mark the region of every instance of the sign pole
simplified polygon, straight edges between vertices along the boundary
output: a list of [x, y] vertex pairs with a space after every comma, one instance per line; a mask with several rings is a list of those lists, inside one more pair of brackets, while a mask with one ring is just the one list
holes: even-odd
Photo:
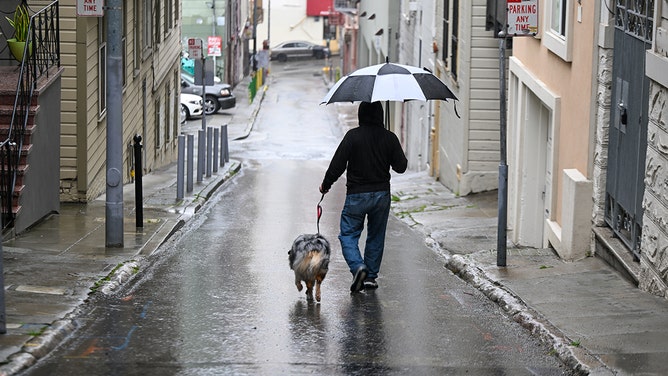
[[507, 111], [506, 104], [506, 76], [505, 72], [506, 38], [506, 27], [499, 34], [499, 64], [500, 70], [499, 74], [500, 94], [500, 157], [498, 183], [498, 217], [497, 240], [497, 266], [506, 267], [507, 219], [507, 200], [508, 172], [506, 146], [506, 115]]
[[497, 239], [497, 266], [506, 267], [507, 223], [508, 189], [507, 140], [507, 109], [506, 86], [506, 46], [508, 39], [512, 40], [513, 36], [535, 36], [538, 30], [538, 0], [496, 0], [505, 2], [505, 14], [503, 26], [498, 34], [499, 40], [499, 75], [500, 97], [500, 157], [498, 183], [498, 216]]

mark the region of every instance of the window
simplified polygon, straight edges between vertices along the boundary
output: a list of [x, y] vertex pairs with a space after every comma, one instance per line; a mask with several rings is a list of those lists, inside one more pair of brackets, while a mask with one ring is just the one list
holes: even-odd
[[101, 119], [106, 114], [107, 104], [106, 92], [107, 74], [107, 68], [106, 64], [107, 60], [107, 36], [106, 32], [107, 24], [107, 17], [105, 16], [98, 19], [98, 115]]
[[[139, 24], [133, 22], [133, 63], [134, 75], [136, 76], [139, 72], [141, 57], [140, 38], [141, 40], [141, 29]], [[133, 0], [133, 6], [134, 15], [133, 20], [140, 20], [140, 0]]]
[[154, 11], [155, 18], [154, 22], [155, 32], [155, 39], [156, 44], [159, 44], [162, 40], [163, 38], [161, 32], [161, 0], [154, 0], [155, 12]]
[[[444, 3], [443, 30], [443, 53], [442, 58], [445, 66], [449, 68], [451, 74], [455, 80], [457, 79], [458, 61], [458, 22], [459, 0], [445, 0]], [[452, 6], [452, 11], [450, 11], [450, 6]]]
[[147, 50], [151, 49], [152, 45], [153, 19], [152, 20], [151, 6], [152, 0], [142, 0], [142, 38], [141, 43], [144, 43], [142, 48]]
[[122, 30], [121, 41], [122, 46], [121, 51], [122, 55], [121, 60], [122, 58], [122, 86], [125, 87], [127, 82], [126, 77], [127, 70], [126, 67], [126, 58], [127, 48], [126, 44], [127, 40], [127, 27], [126, 22], [127, 18], [125, 12], [128, 8], [127, 4], [127, 0], [123, 0], [123, 8], [124, 12], [122, 12], [121, 17]]
[[552, 0], [551, 10], [550, 27], [552, 32], [565, 38], [566, 20], [566, 13], [565, 0]]
[[452, 3], [453, 10], [452, 11], [452, 18], [451, 22], [452, 26], [451, 35], [452, 35], [451, 40], [451, 65], [450, 69], [452, 75], [455, 80], [457, 79], [458, 69], [458, 17], [459, 5], [458, 7], [459, 0], [453, 0]]
[[164, 33], [165, 37], [167, 36], [172, 27], [173, 23], [172, 12], [172, 8], [173, 0], [166, 0], [164, 6], [164, 12], [165, 10], [164, 19]]
[[156, 155], [160, 155], [157, 151], [161, 149], [165, 141], [164, 137], [165, 121], [165, 115], [164, 102], [162, 101], [160, 96], [157, 96], [155, 102], [155, 142]]
[[449, 39], [449, 0], [445, 0], [444, 3], [443, 29], [443, 44], [442, 59], [447, 68], [449, 66], [448, 61]]
[[542, 42], [547, 48], [565, 61], [569, 62], [572, 61], [572, 43], [571, 39], [572, 21], [572, 16], [570, 10], [571, 0], [546, 0], [546, 8]]

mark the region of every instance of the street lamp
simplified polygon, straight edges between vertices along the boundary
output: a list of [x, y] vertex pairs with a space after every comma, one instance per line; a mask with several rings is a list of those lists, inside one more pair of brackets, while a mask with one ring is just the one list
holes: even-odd
[[[211, 36], [216, 36], [216, 11], [215, 13], [216, 0], [212, 0], [210, 3], [206, 1], [206, 5], [210, 7], [212, 10], [212, 32]], [[217, 74], [217, 68], [216, 57], [214, 54], [213, 58], [214, 76], [218, 75]]]

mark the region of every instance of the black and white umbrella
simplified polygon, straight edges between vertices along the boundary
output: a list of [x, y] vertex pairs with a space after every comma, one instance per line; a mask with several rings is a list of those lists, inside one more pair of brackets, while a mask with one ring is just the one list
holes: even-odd
[[334, 85], [320, 103], [327, 104], [337, 102], [350, 102], [361, 101], [368, 102], [383, 101], [438, 100], [457, 99], [450, 89], [437, 77], [427, 70], [412, 66], [397, 64], [388, 62], [359, 69], [342, 78]]

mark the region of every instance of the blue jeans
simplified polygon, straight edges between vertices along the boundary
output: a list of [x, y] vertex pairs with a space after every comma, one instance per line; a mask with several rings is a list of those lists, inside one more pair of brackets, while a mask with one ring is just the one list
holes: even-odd
[[[367, 278], [376, 278], [379, 272], [383, 254], [386, 231], [391, 201], [390, 192], [385, 191], [351, 194], [347, 195], [341, 215], [339, 240], [342, 248], [342, 253], [353, 275], [359, 267], [365, 265], [368, 269]], [[359, 247], [359, 240], [364, 227], [365, 217], [368, 221], [367, 228], [367, 236], [363, 259]]]

